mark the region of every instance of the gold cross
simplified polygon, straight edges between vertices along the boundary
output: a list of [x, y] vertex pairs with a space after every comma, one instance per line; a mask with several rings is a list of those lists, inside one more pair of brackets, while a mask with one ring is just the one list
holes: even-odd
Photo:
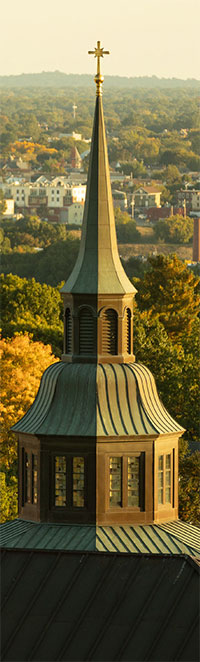
[[101, 48], [101, 42], [99, 41], [97, 41], [97, 47], [94, 48], [94, 51], [88, 51], [88, 54], [93, 54], [96, 58], [97, 56], [97, 74], [100, 74], [100, 57], [102, 57], [106, 54], [110, 54], [110, 52], [108, 51], [104, 51], [104, 48]]
[[107, 54], [111, 54], [110, 53], [109, 51], [105, 51], [103, 47], [101, 47], [101, 42], [97, 40], [97, 47], [95, 47], [93, 51], [88, 51], [88, 54], [90, 54], [94, 55], [97, 59], [97, 73], [94, 80], [97, 86], [97, 96], [100, 96], [102, 92], [101, 91], [101, 87], [104, 79], [100, 71], [100, 58], [105, 56], [103, 55]]

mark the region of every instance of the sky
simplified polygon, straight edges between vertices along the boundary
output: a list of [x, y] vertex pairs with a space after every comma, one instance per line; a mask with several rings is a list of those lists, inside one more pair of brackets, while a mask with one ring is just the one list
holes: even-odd
[[105, 56], [103, 63], [103, 71], [104, 75], [136, 76], [155, 75], [159, 77], [200, 78], [199, 38], [200, 6], [199, 0], [75, 0], [57, 0], [35, 0], [31, 2], [27, 0], [10, 0], [1, 4], [0, 75], [4, 75], [57, 70], [67, 73], [94, 73], [95, 67], [93, 58], [86, 53], [93, 49], [99, 39], [106, 50], [110, 50], [110, 56]]

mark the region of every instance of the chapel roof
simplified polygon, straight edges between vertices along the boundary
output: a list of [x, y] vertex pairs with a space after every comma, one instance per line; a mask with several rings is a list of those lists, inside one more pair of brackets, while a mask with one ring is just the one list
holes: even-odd
[[52, 660], [78, 661], [82, 660], [107, 661], [121, 660], [135, 662], [147, 660], [151, 661], [160, 660], [167, 662], [173, 661], [198, 660], [198, 581], [199, 569], [197, 563], [186, 556], [157, 555], [85, 552], [20, 549], [5, 549], [2, 558], [2, 618], [3, 622], [2, 635], [2, 659], [19, 661], [24, 660], [39, 660], [45, 662]]
[[155, 381], [149, 369], [140, 364], [74, 364], [61, 361], [52, 365], [44, 372], [38, 393], [33, 404], [24, 417], [12, 427], [12, 431], [41, 435], [101, 437], [113, 436], [118, 437], [145, 435], [156, 435], [183, 432], [183, 428], [170, 416], [158, 396]]

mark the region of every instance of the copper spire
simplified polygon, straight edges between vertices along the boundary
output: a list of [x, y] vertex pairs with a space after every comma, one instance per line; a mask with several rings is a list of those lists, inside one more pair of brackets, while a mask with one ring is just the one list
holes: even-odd
[[81, 243], [78, 258], [72, 273], [62, 289], [63, 292], [95, 294], [123, 294], [130, 293], [135, 294], [136, 290], [126, 275], [121, 263], [118, 252], [112, 196], [106, 137], [104, 121], [102, 100], [100, 88], [103, 78], [99, 72], [100, 68], [100, 59], [106, 51], [100, 47], [100, 42], [97, 42], [97, 48], [91, 52], [97, 59], [97, 75], [95, 79], [97, 87], [97, 93], [90, 158], [87, 187], [87, 192], [84, 213]]

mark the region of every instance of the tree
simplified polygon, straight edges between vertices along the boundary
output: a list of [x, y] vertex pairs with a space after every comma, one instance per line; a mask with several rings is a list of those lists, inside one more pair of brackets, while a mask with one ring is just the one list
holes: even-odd
[[199, 341], [200, 323], [198, 319], [193, 322], [190, 337], [186, 332], [181, 342], [175, 343], [168, 335], [163, 325], [159, 320], [159, 315], [152, 317], [149, 311], [139, 311], [137, 305], [134, 314], [134, 351], [137, 361], [145, 364], [152, 372], [155, 378], [159, 394], [169, 412], [180, 424], [187, 432], [187, 439], [196, 441], [199, 437], [199, 370], [200, 366], [199, 347]]
[[183, 244], [187, 243], [192, 239], [193, 235], [193, 219], [189, 217], [184, 217], [178, 214], [162, 220], [161, 219], [157, 221], [154, 227], [154, 236], [156, 241], [160, 239], [168, 243], [183, 243]]
[[2, 330], [4, 337], [11, 336], [17, 332], [26, 332], [31, 333], [34, 340], [40, 340], [46, 344], [52, 342], [53, 350], [57, 355], [61, 355], [63, 338], [63, 307], [61, 297], [59, 290], [50, 286], [36, 282], [34, 278], [30, 280], [9, 274], [8, 276], [1, 275], [2, 313]]
[[6, 201], [3, 194], [2, 190], [0, 188], [0, 217], [1, 219], [3, 215], [6, 210]]
[[174, 194], [175, 191], [180, 188], [182, 183], [182, 179], [180, 173], [178, 169], [175, 165], [168, 165], [165, 171], [164, 175], [165, 183], [171, 194]]
[[17, 492], [16, 488], [17, 466], [17, 446], [16, 435], [10, 432], [11, 426], [24, 415], [31, 405], [37, 392], [42, 374], [47, 367], [56, 361], [55, 357], [51, 352], [51, 347], [38, 342], [34, 342], [26, 333], [25, 335], [16, 335], [11, 339], [1, 339], [0, 344], [1, 365], [2, 373], [2, 396], [0, 410], [0, 417], [2, 436], [0, 454], [1, 452], [2, 484], [3, 488], [2, 501], [2, 515], [3, 519], [10, 519], [16, 512], [16, 500]]
[[159, 320], [163, 325], [169, 335], [176, 343], [186, 330], [190, 334], [192, 322], [196, 319], [199, 309], [199, 296], [195, 293], [199, 280], [193, 274], [176, 256], [167, 256], [159, 255], [157, 256], [148, 258], [149, 269], [142, 280], [137, 283], [138, 294], [136, 295], [138, 306], [141, 311], [147, 310], [152, 317], [157, 315]]
[[117, 238], [119, 243], [132, 243], [136, 242], [136, 243], [141, 240], [141, 236], [139, 232], [136, 227], [136, 222], [134, 221], [129, 220], [129, 222], [124, 224], [122, 223], [116, 225]]
[[199, 525], [200, 515], [199, 488], [200, 470], [200, 455], [199, 451], [195, 451], [194, 453], [190, 454], [187, 442], [186, 441], [184, 446], [183, 443], [179, 453], [179, 517], [184, 521], [188, 521], [195, 525]]

